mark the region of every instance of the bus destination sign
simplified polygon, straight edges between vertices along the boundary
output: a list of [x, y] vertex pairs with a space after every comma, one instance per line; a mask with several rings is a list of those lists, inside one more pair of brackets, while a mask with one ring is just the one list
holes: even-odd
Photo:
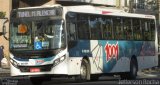
[[47, 16], [60, 16], [61, 15], [60, 12], [55, 9], [40, 9], [38, 10], [28, 10], [18, 11], [17, 16], [17, 17], [21, 18], [28, 17], [34, 17]]

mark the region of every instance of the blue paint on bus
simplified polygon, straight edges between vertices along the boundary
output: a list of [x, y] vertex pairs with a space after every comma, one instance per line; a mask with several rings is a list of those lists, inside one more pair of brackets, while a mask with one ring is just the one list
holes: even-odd
[[[129, 58], [133, 56], [133, 55], [138, 56], [155, 56], [155, 46], [154, 41], [146, 41], [148, 42], [140, 41], [124, 41], [108, 40], [109, 41], [103, 40], [98, 40], [98, 46], [102, 47], [103, 59], [103, 72], [106, 73], [110, 72], [116, 64], [118, 60], [122, 57], [127, 57]], [[72, 57], [85, 57], [83, 56], [93, 57], [92, 55], [91, 48], [91, 44], [89, 40], [80, 40], [82, 41], [77, 41], [77, 45], [74, 47], [70, 49], [69, 50], [69, 56]], [[88, 50], [88, 52], [83, 52], [83, 50]], [[118, 50], [117, 48], [118, 46]], [[107, 52], [108, 50], [108, 54]], [[119, 53], [116, 53], [117, 52]]]

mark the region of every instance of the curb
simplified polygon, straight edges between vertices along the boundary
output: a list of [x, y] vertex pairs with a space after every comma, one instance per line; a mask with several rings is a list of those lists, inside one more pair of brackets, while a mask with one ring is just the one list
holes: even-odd
[[10, 73], [0, 73], [0, 77], [9, 77], [10, 75]]
[[0, 77], [6, 77], [10, 76], [10, 69], [6, 69], [0, 68]]

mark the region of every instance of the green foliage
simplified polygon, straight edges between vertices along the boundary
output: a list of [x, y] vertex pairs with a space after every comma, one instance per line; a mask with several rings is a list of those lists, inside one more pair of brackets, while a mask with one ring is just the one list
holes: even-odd
[[6, 14], [6, 12], [0, 12], [0, 18], [4, 18]]

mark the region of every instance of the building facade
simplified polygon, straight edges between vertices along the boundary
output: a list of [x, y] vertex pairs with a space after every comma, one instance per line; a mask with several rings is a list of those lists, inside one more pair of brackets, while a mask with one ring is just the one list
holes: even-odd
[[[5, 14], [5, 17], [9, 18], [10, 14], [10, 10], [12, 9], [12, 0], [0, 0], [0, 10], [1, 12], [5, 12], [6, 16]], [[3, 56], [0, 56], [1, 57], [8, 57], [9, 55], [9, 46], [8, 46], [9, 44], [8, 40], [7, 40], [2, 36], [0, 36], [0, 46], [3, 47], [4, 47], [3, 52]], [[4, 19], [0, 19], [0, 30], [2, 33], [2, 27], [5, 20]], [[8, 27], [9, 29], [9, 23], [7, 23], [5, 24], [7, 29], [6, 28], [7, 33], [6, 35], [8, 38], [9, 35], [8, 31], [9, 33]], [[0, 55], [2, 55], [1, 53]]]

